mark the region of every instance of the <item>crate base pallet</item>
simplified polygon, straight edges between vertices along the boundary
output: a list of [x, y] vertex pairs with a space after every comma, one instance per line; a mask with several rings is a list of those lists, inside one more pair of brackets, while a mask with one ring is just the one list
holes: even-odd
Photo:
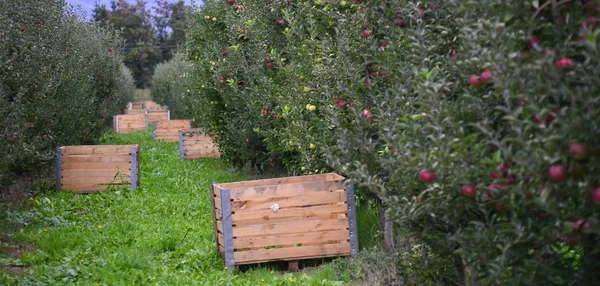
[[192, 120], [169, 120], [167, 121], [158, 121], [153, 123], [153, 140], [160, 140], [170, 142], [178, 142], [179, 138], [178, 131], [184, 129], [192, 129]]
[[147, 114], [127, 114], [125, 115], [115, 115], [113, 118], [113, 130], [115, 133], [128, 134], [135, 131], [147, 131], [148, 127]]
[[193, 129], [189, 129], [179, 130], [180, 160], [188, 159], [209, 158], [219, 158], [220, 154], [216, 145], [215, 145], [211, 136], [208, 136], [204, 133], [202, 128], [197, 128]]
[[216, 247], [223, 257], [226, 266], [230, 269], [237, 265], [277, 261], [291, 261], [290, 268], [295, 267], [298, 260], [338, 256], [354, 256], [358, 250], [355, 203], [353, 186], [343, 184], [344, 178], [334, 173], [328, 174], [281, 178], [211, 185], [211, 194], [213, 209], [214, 232], [216, 237]]
[[110, 187], [128, 187], [135, 190], [139, 184], [139, 149], [138, 145], [83, 145], [81, 146], [64, 146], [57, 149], [56, 184], [57, 191], [68, 190], [78, 193], [90, 193], [103, 191]]

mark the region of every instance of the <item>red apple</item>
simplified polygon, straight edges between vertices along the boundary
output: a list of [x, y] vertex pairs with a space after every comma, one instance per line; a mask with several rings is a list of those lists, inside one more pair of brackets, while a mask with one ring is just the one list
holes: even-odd
[[422, 169], [419, 174], [419, 178], [424, 182], [426, 183], [430, 183], [434, 181], [435, 177], [435, 175], [433, 172], [426, 169]]
[[489, 174], [492, 179], [497, 179], [499, 178], [498, 174], [494, 171], [490, 171], [490, 172]]
[[566, 169], [563, 165], [557, 164], [552, 166], [551, 166], [549, 170], [549, 175], [552, 180], [557, 181], [563, 181], [566, 177]]
[[481, 85], [480, 80], [478, 75], [472, 75], [469, 80], [470, 84], [475, 87], [479, 87]]
[[540, 41], [540, 40], [533, 36], [528, 39], [528, 46], [532, 49], [536, 49], [534, 50], [540, 51], [541, 49], [540, 45], [539, 47]]
[[470, 185], [465, 185], [464, 187], [463, 185], [462, 192], [463, 194], [468, 197], [472, 197], [476, 195], [476, 188], [474, 186]]
[[580, 219], [575, 222], [575, 228], [574, 226], [573, 231], [574, 233], [578, 233], [580, 229], [582, 224], [583, 224], [583, 226], [584, 230], [588, 230], [591, 229], [591, 224], [588, 222], [583, 221], [585, 220]]
[[585, 158], [587, 154], [587, 146], [586, 144], [576, 143], [573, 143], [569, 144], [569, 153], [575, 158], [579, 160], [584, 159], [586, 159]]
[[233, 11], [235, 11], [239, 10], [240, 6], [236, 4], [233, 9], [235, 10]]
[[279, 19], [278, 22], [278, 24], [283, 25], [285, 24], [285, 20], [281, 19]]
[[227, 2], [229, 6], [230, 4], [230, 6], [234, 4], [236, 2], [233, 0], [228, 0]]
[[337, 106], [340, 108], [342, 108], [346, 105], [346, 101], [345, 100], [341, 100], [337, 102]]
[[26, 29], [25, 26], [21, 26], [20, 29], [21, 32], [25, 32]]
[[558, 68], [562, 69], [568, 67], [569, 67], [575, 64], [575, 62], [573, 59], [564, 57], [566, 58], [563, 58], [559, 59], [556, 63], [558, 67]]
[[273, 63], [271, 62], [269, 62], [265, 64], [265, 66], [267, 69], [271, 69], [273, 67]]
[[265, 64], [271, 62], [271, 58], [269, 57], [267, 57], [263, 59], [263, 61]]
[[599, 205], [600, 205], [600, 187], [596, 187], [592, 192], [592, 200], [594, 204]]
[[502, 172], [503, 176], [506, 176], [508, 173], [508, 171], [510, 167], [507, 163], [501, 163], [499, 166], [499, 167]]
[[35, 21], [36, 26], [37, 25], [41, 24], [41, 20], [37, 19]]
[[482, 84], [486, 84], [490, 81], [491, 81], [492, 76], [492, 72], [489, 70], [485, 70], [481, 75], [479, 79], [479, 83]]
[[42, 136], [46, 139], [49, 137], [47, 136], [49, 135], [45, 134]]
[[225, 79], [222, 75], [219, 79], [220, 81], [224, 81]]
[[227, 53], [227, 50], [223, 50], [222, 55], [227, 55], [228, 51]]
[[536, 114], [534, 115], [532, 120], [536, 123], [539, 123], [537, 124], [541, 123], [541, 119], [539, 114]]
[[250, 143], [250, 140], [247, 138], [246, 137], [245, 143], [248, 144]]
[[369, 117], [370, 113], [368, 110], [364, 110], [363, 112], [363, 116], [366, 118]]
[[554, 114], [550, 113], [546, 115], [545, 120], [545, 125], [548, 125], [556, 118]]
[[113, 48], [111, 46], [109, 49], [109, 52], [112, 52], [113, 50]]
[[363, 35], [365, 38], [370, 36], [371, 34], [371, 32], [369, 30], [365, 29], [362, 34], [363, 34]]

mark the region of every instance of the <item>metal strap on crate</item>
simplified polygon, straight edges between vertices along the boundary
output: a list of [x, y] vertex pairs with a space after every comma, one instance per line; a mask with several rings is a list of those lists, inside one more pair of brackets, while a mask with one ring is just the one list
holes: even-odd
[[59, 147], [56, 152], [57, 155], [56, 160], [56, 191], [61, 191], [62, 187], [62, 149]]
[[346, 187], [347, 202], [348, 208], [349, 233], [350, 237], [350, 241], [351, 251], [350, 256], [355, 256], [358, 251], [359, 246], [358, 245], [358, 235], [357, 231], [356, 212], [355, 196], [354, 191], [354, 187], [352, 184], [348, 184]]
[[130, 179], [131, 177], [131, 185], [130, 189], [134, 191], [137, 187], [138, 175], [138, 148], [137, 146], [132, 149], [132, 159], [131, 174]]
[[231, 271], [234, 267], [234, 248], [233, 244], [232, 221], [232, 214], [230, 198], [230, 190], [220, 190], [221, 197], [222, 217], [223, 226], [224, 248], [224, 259], [226, 267]]
[[183, 160], [184, 160], [184, 152], [183, 137], [182, 130], [178, 130], [179, 141], [180, 153], [180, 159]]

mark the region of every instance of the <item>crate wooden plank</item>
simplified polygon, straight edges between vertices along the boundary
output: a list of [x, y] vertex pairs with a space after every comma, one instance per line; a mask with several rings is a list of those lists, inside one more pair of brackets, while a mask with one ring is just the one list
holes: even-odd
[[299, 195], [300, 193], [309, 192], [329, 190], [338, 190], [346, 188], [341, 181], [322, 181], [320, 182], [296, 183], [277, 185], [258, 186], [256, 187], [253, 186], [242, 188], [231, 189], [231, 196], [234, 201], [248, 200], [256, 198], [273, 197], [284, 196]]
[[332, 256], [349, 255], [350, 251], [350, 244], [347, 242], [336, 244], [332, 244], [308, 246], [304, 246], [289, 248], [281, 248], [265, 249], [246, 251], [235, 252], [234, 257], [236, 264], [254, 263], [277, 260], [287, 260], [307, 258], [311, 258], [317, 256], [321, 257], [328, 256]]
[[131, 155], [125, 154], [123, 155], [115, 156], [111, 156], [105, 155], [107, 156], [97, 155], [83, 155], [65, 156], [63, 162], [108, 162], [106, 163], [115, 162], [122, 162], [131, 163]]
[[82, 145], [78, 146], [69, 146], [61, 147], [62, 153], [63, 156], [72, 155], [78, 155], [101, 154], [116, 154], [114, 153], [123, 154], [131, 154], [131, 150], [137, 145]]
[[211, 141], [207, 141], [203, 142], [199, 141], [196, 145], [184, 145], [184, 150], [187, 151], [202, 151], [206, 150], [210, 151], [215, 150], [215, 144]]
[[285, 234], [302, 233], [320, 231], [331, 230], [348, 229], [348, 219], [329, 219], [326, 220], [291, 221], [282, 223], [265, 224], [242, 226], [235, 226], [233, 229], [233, 236], [238, 238], [245, 237], [271, 235]]
[[156, 124], [157, 130], [164, 129], [174, 129], [172, 128], [188, 129], [190, 128], [192, 124], [191, 120], [169, 120], [167, 121], [157, 121]]
[[80, 169], [69, 169], [67, 173], [66, 174], [62, 174], [62, 177], [66, 177], [77, 178], [81, 177], [90, 178], [94, 178], [98, 177], [102, 178], [114, 176], [116, 175], [117, 176], [125, 178], [131, 178], [130, 173], [128, 172], [124, 172], [118, 173], [114, 171], [116, 170], [96, 170], [93, 172], [88, 171], [90, 170]]
[[343, 177], [333, 173], [326, 174], [322, 174], [302, 176], [267, 179], [248, 181], [230, 183], [218, 184], [217, 187], [224, 189], [228, 189], [232, 190], [237, 188], [260, 187], [268, 186], [289, 184], [298, 183], [305, 183], [327, 181], [340, 181], [344, 179]]
[[170, 120], [170, 112], [166, 110], [162, 110], [152, 111], [148, 110], [150, 111], [147, 111], [148, 119], [149, 122], [164, 121]]
[[219, 233], [223, 233], [224, 229], [223, 230], [223, 225], [222, 220], [218, 220], [216, 225], [217, 229], [217, 230]]
[[255, 198], [251, 200], [237, 201], [232, 201], [232, 212], [237, 214], [253, 212], [257, 210], [261, 210], [270, 209], [274, 204], [278, 204], [280, 208], [305, 206], [324, 205], [346, 201], [346, 194], [342, 189], [337, 191], [306, 192], [297, 194], [292, 194], [286, 197], [277, 197]]
[[342, 203], [338, 204], [307, 207], [302, 208], [298, 207], [285, 209], [280, 209], [275, 213], [271, 209], [239, 214], [236, 213], [232, 214], [232, 222], [236, 225], [244, 225], [277, 222], [283, 220], [296, 219], [329, 218], [326, 216], [333, 216], [347, 213], [347, 205]]
[[145, 114], [146, 110], [142, 109], [126, 109], [125, 112], [125, 114]]
[[221, 210], [221, 199], [216, 197], [214, 199], [215, 207], [216, 209]]
[[260, 248], [277, 246], [292, 247], [295, 245], [301, 244], [305, 246], [311, 243], [315, 245], [320, 244], [329, 244], [342, 242], [348, 240], [348, 231], [321, 231], [319, 232], [293, 234], [284, 234], [272, 236], [243, 237], [234, 239], [234, 248], [237, 249]]
[[186, 159], [190, 159], [209, 158], [218, 158], [220, 157], [220, 153], [216, 152], [212, 152], [210, 153], [195, 153], [191, 154], [189, 153], [185, 153], [184, 155]]
[[116, 184], [121, 184], [128, 183], [131, 181], [127, 179], [120, 177], [107, 177], [101, 178], [97, 177], [89, 178], [83, 178], [63, 177], [62, 180], [63, 185], [89, 184], [107, 184], [111, 183]]
[[77, 162], [71, 163], [67, 162], [63, 162], [62, 170], [65, 172], [70, 169], [74, 169], [97, 170], [121, 170], [122, 173], [126, 171], [131, 170], [131, 163], [89, 163]]
[[[76, 186], [63, 185], [62, 190], [65, 191], [72, 191], [78, 193], [92, 193], [104, 191], [110, 187], [112, 186], [108, 185], [104, 185], [86, 186], [74, 185]], [[126, 187], [129, 185], [112, 185], [113, 188], [121, 188]]]

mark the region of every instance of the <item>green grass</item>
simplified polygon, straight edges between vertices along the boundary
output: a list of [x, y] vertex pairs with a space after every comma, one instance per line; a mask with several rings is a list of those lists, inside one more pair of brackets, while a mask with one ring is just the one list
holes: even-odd
[[[225, 270], [223, 262], [215, 248], [209, 192], [210, 183], [246, 180], [250, 177], [230, 169], [226, 163], [214, 159], [180, 161], [177, 143], [152, 142], [150, 133], [137, 133], [129, 135], [121, 135], [108, 132], [100, 138], [99, 144], [140, 144], [141, 164], [141, 187], [134, 191], [121, 189], [88, 195], [83, 195], [64, 192], [54, 192], [51, 188], [30, 201], [32, 207], [2, 212], [0, 219], [7, 223], [0, 228], [12, 240], [33, 245], [30, 250], [16, 258], [0, 254], [0, 267], [10, 265], [27, 266], [28, 270], [17, 273], [0, 270], [0, 284], [16, 285], [43, 284], [107, 285], [309, 285], [340, 285], [347, 282], [349, 275], [335, 263], [348, 258], [310, 261], [308, 265], [317, 267], [303, 273], [285, 273], [285, 264], [279, 263], [239, 267], [232, 271]], [[359, 226], [361, 239], [372, 246], [372, 225]], [[359, 208], [359, 221], [372, 223], [373, 212]]]

